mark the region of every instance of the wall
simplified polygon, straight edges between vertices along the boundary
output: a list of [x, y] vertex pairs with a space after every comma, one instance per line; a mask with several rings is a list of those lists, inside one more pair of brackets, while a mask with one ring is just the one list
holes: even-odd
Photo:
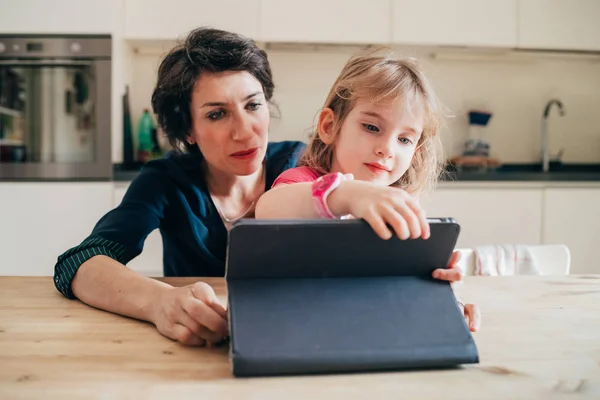
[[[444, 133], [445, 150], [449, 155], [459, 152], [468, 132], [467, 111], [471, 108], [484, 108], [494, 113], [485, 136], [491, 143], [493, 155], [505, 162], [533, 162], [539, 160], [540, 130], [541, 117], [546, 101], [556, 96], [565, 104], [566, 116], [560, 118], [554, 109], [549, 124], [551, 152], [556, 153], [561, 148], [565, 149], [563, 161], [574, 162], [600, 162], [600, 58], [569, 56], [479, 56], [471, 52], [461, 57], [447, 51], [438, 57], [431, 57], [432, 49], [395, 48], [397, 54], [417, 56], [421, 61], [439, 96], [454, 115]], [[293, 139], [307, 140], [310, 129], [329, 89], [348, 57], [357, 48], [292, 46], [267, 48], [272, 65], [276, 86], [275, 99], [281, 111], [281, 118], [272, 121], [271, 140]], [[134, 122], [138, 121], [144, 107], [148, 107], [160, 57], [171, 44], [164, 44], [157, 50], [142, 48], [138, 53], [130, 52], [131, 104]]]

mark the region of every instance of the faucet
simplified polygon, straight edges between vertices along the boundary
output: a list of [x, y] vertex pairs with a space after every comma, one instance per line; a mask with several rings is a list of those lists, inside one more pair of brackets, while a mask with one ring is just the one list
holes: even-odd
[[[556, 104], [560, 116], [564, 116], [565, 114], [564, 108], [562, 102], [557, 99], [552, 99], [546, 104], [543, 115], [542, 119], [541, 140], [541, 145], [542, 167], [543, 172], [548, 172], [549, 170], [550, 158], [549, 141], [547, 128], [548, 124], [548, 118], [553, 104]], [[562, 154], [563, 150], [562, 151], [558, 154]]]

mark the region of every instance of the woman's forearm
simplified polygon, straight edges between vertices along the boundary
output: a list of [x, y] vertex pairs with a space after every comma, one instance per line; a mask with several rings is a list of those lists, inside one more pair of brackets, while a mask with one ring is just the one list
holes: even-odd
[[168, 290], [173, 287], [165, 283], [141, 275], [109, 257], [98, 255], [84, 262], [79, 268], [72, 282], [71, 287], [75, 296], [83, 302], [93, 307], [132, 318], [152, 322], [156, 306], [155, 301], [161, 291]]

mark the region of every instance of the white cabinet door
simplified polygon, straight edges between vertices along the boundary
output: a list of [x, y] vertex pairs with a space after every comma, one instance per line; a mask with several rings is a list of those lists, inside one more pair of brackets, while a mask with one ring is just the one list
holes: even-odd
[[[155, 277], [163, 276], [163, 255], [162, 238], [158, 229], [156, 229], [148, 235], [144, 243], [144, 247], [142, 253], [127, 264], [127, 266], [141, 274], [148, 276]], [[113, 207], [117, 207], [121, 202], [128, 188], [128, 184], [118, 183], [115, 185]]]
[[217, 1], [199, 0], [177, 0], [149, 2], [145, 0], [125, 0], [125, 26], [124, 35], [126, 39], [160, 39], [173, 40], [186, 35], [189, 31], [202, 26], [207, 26], [230, 31], [250, 37], [255, 38], [258, 31], [258, 24], [260, 0], [221, 0]]
[[596, 274], [600, 273], [600, 263], [598, 254], [600, 246], [600, 188], [549, 188], [545, 190], [544, 240], [545, 244], [564, 244], [568, 246], [571, 252], [571, 274], [592, 273]]
[[518, 46], [522, 48], [580, 50], [600, 50], [600, 0], [519, 0], [519, 41]]
[[457, 246], [461, 248], [471, 248], [482, 245], [499, 244], [541, 244], [541, 221], [542, 213], [541, 209], [543, 193], [542, 189], [497, 188], [439, 188], [431, 197], [422, 200], [422, 205], [429, 217], [454, 217], [461, 226], [461, 231]]
[[515, 47], [517, 42], [517, 0], [393, 0], [392, 20], [393, 42], [397, 43], [439, 45], [461, 45], [504, 47]]
[[302, 1], [282, 0], [262, 0], [259, 37], [260, 41], [281, 42], [342, 43], [389, 43], [391, 38], [390, 17], [390, 0], [306, 0]]
[[49, 276], [53, 275], [57, 257], [68, 249], [77, 245], [88, 236], [99, 219], [112, 208], [112, 200], [113, 184], [109, 182], [97, 183], [80, 183], [54, 182], [32, 183], [18, 182], [14, 183], [0, 183], [0, 256], [2, 260], [0, 264], [0, 275], [12, 275], [31, 276], [36, 275]]
[[31, 34], [112, 34], [121, 1], [116, 0], [10, 0], [2, 4], [0, 14], [0, 32], [4, 34], [12, 33]]

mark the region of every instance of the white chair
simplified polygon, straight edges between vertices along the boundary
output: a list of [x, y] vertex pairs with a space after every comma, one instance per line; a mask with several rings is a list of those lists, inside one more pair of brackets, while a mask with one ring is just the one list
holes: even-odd
[[[571, 257], [570, 251], [568, 247], [564, 245], [531, 245], [526, 247], [528, 247], [532, 256], [536, 261], [541, 275], [568, 275], [570, 271]], [[469, 248], [458, 249], [461, 253], [461, 258], [458, 265], [462, 270], [465, 275], [475, 275], [476, 267], [476, 258], [474, 250]]]

